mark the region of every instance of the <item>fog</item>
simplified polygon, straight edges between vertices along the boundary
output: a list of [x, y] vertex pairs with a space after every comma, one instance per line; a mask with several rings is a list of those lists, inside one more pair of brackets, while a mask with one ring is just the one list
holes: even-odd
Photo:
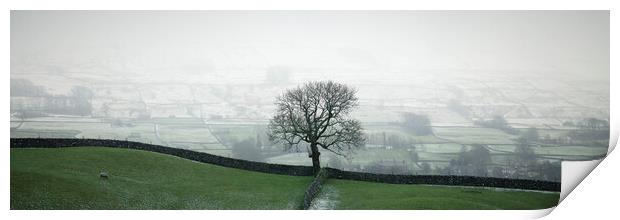
[[407, 72], [413, 78], [419, 70], [484, 70], [545, 72], [559, 78], [567, 74], [608, 81], [609, 67], [609, 13], [605, 11], [493, 11], [486, 12], [465, 11], [409, 12], [405, 11], [371, 12], [362, 11], [350, 12], [277, 11], [171, 12], [127, 11], [123, 12], [63, 11], [13, 11], [11, 21], [11, 60], [14, 66], [30, 61], [34, 57], [53, 60], [59, 64], [86, 63], [98, 60], [130, 64], [137, 74], [149, 68], [181, 68], [189, 66], [209, 66], [214, 73], [258, 70], [273, 65], [287, 65], [304, 72], [362, 71], [366, 74]]
[[[264, 136], [264, 126], [273, 115], [275, 98], [288, 88], [293, 88], [310, 81], [331, 80], [357, 88], [361, 106], [351, 114], [362, 121], [369, 139], [364, 152], [338, 163], [345, 169], [368, 171], [373, 163], [376, 172], [426, 173], [439, 174], [446, 172], [473, 175], [495, 175], [492, 166], [482, 172], [467, 170], [440, 170], [450, 166], [470, 166], [457, 162], [484, 146], [492, 155], [483, 163], [507, 168], [520, 160], [505, 159], [519, 152], [518, 137], [526, 134], [529, 128], [537, 129], [534, 162], [553, 167], [552, 174], [529, 176], [512, 171], [496, 171], [497, 175], [518, 178], [554, 179], [559, 171], [554, 164], [561, 160], [575, 160], [599, 157], [605, 154], [609, 119], [609, 11], [156, 11], [11, 11], [11, 137], [80, 137], [126, 139], [161, 144], [234, 157], [233, 145], [251, 145], [261, 140], [259, 151], [239, 155], [263, 155], [257, 158], [243, 158], [276, 163], [308, 164], [307, 156], [270, 145]], [[410, 134], [398, 127], [407, 122], [403, 114], [420, 114], [430, 120], [433, 135]], [[401, 161], [404, 167], [385, 171], [376, 167], [393, 166]], [[80, 125], [87, 122], [102, 124], [95, 128]], [[325, 154], [324, 162], [336, 157]]]

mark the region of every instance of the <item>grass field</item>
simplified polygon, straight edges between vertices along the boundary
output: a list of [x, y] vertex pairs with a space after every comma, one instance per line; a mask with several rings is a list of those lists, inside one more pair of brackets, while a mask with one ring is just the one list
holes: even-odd
[[446, 127], [435, 127], [433, 129], [435, 134], [439, 137], [447, 139], [457, 143], [466, 144], [509, 144], [514, 143], [516, 136], [507, 134], [502, 131], [496, 129], [472, 127], [470, 128]]
[[[11, 209], [295, 209], [300, 207], [305, 189], [312, 177], [299, 177], [259, 173], [194, 162], [180, 158], [151, 152], [123, 149], [92, 147], [85, 148], [36, 149], [11, 149], [11, 174], [10, 203]], [[556, 193], [546, 193], [502, 190], [483, 188], [385, 184], [329, 179], [326, 188], [337, 194], [331, 202], [338, 209], [540, 209], [555, 206], [560, 196]], [[108, 180], [99, 179], [99, 174], [103, 169], [111, 175]]]
[[76, 119], [72, 122], [68, 121], [62, 122], [44, 122], [45, 118], [39, 118], [35, 120], [43, 120], [39, 122], [24, 122], [20, 128], [14, 131], [11, 131], [11, 137], [34, 137], [55, 138], [93, 138], [116, 139], [125, 139], [147, 143], [160, 144], [155, 136], [153, 124], [151, 123], [136, 123], [132, 126], [124, 127], [115, 127], [106, 122], [92, 122], [92, 120], [84, 119]]
[[[134, 126], [120, 127], [112, 126], [104, 120], [84, 117], [40, 117], [24, 123], [12, 122], [11, 138], [18, 138], [28, 137], [33, 138], [39, 137], [48, 138], [96, 138], [128, 140], [161, 145], [165, 145], [228, 157], [234, 156], [230, 149], [232, 144], [242, 140], [265, 136], [264, 125], [236, 124], [231, 121], [224, 120], [207, 126], [198, 118], [178, 118], [124, 119]], [[421, 136], [416, 136], [404, 131], [402, 127], [392, 123], [366, 123], [364, 126], [365, 132], [381, 137], [384, 133], [389, 136], [395, 135], [404, 140], [415, 142], [420, 161], [428, 162], [434, 168], [445, 166], [451, 159], [457, 158], [463, 144], [488, 144], [492, 151], [493, 163], [497, 165], [507, 165], [506, 156], [515, 150], [515, 136], [496, 129], [472, 127], [434, 127], [435, 135]], [[570, 160], [582, 160], [600, 157], [606, 154], [608, 148], [575, 144], [575, 146], [556, 146], [532, 147], [540, 158], [556, 161], [563, 159]], [[383, 145], [374, 143], [366, 146], [367, 150], [358, 150], [353, 157], [352, 164], [365, 165], [379, 161], [399, 161], [412, 162], [409, 157], [409, 153], [401, 149], [382, 149]], [[275, 157], [268, 158], [268, 162], [295, 165], [309, 165], [310, 161], [302, 154], [286, 154]], [[541, 137], [548, 134], [553, 138], [564, 136], [569, 131], [554, 129], [541, 129], [539, 131]], [[158, 130], [156, 134], [154, 125], [158, 125]], [[269, 144], [266, 140], [262, 144]]]
[[[300, 206], [306, 186], [311, 182], [311, 177], [301, 177], [267, 174], [228, 168], [195, 162], [171, 156], [144, 151], [121, 149], [88, 147], [84, 148], [40, 149], [11, 149], [10, 209], [294, 209]], [[98, 175], [103, 169], [110, 174], [110, 180], [101, 180]]]
[[158, 127], [160, 134], [161, 138], [167, 141], [171, 141], [180, 140], [191, 142], [216, 142], [217, 140], [213, 137], [205, 126], [206, 125], [197, 125], [193, 126], [187, 125], [161, 125]]
[[331, 193], [338, 194], [331, 196], [339, 199], [335, 204], [335, 209], [383, 209], [387, 210], [412, 209], [454, 209], [458, 210], [471, 209], [509, 209], [514, 210], [543, 209], [556, 206], [559, 200], [559, 193], [545, 193], [525, 191], [513, 191], [485, 188], [437, 186], [389, 184], [342, 180], [329, 179], [326, 183], [327, 188], [332, 188]]
[[[210, 125], [211, 129], [212, 129], [213, 133], [225, 141], [232, 142], [241, 141], [250, 138], [255, 138], [257, 133], [257, 129], [255, 127], [251, 126], [229, 125]], [[266, 131], [262, 131], [263, 134]]]
[[11, 131], [11, 137], [26, 138], [75, 138], [77, 134], [78, 134], [82, 131], [74, 130], [57, 130], [35, 129], [20, 129], [15, 131]]
[[409, 139], [414, 142], [423, 143], [444, 143], [447, 141], [438, 138], [433, 135], [428, 135], [420, 136], [414, 135], [409, 132], [405, 131], [401, 126], [393, 125], [378, 125], [372, 124], [370, 125], [365, 125], [364, 130], [369, 134], [380, 135], [384, 134], [388, 136], [395, 135], [400, 137], [404, 139]]

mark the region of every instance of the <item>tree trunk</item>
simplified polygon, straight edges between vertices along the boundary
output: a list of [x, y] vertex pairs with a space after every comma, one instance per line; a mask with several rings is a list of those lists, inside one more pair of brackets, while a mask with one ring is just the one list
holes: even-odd
[[314, 175], [317, 175], [320, 169], [320, 161], [319, 159], [320, 153], [318, 149], [317, 144], [313, 143], [312, 143], [310, 147], [311, 149], [311, 153], [310, 157], [312, 158], [313, 170]]

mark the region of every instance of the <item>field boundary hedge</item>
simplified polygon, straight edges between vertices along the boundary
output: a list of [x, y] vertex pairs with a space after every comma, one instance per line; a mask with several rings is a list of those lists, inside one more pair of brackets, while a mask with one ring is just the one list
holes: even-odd
[[[74, 147], [101, 147], [124, 148], [149, 151], [171, 155], [195, 161], [218, 165], [226, 167], [235, 168], [266, 173], [299, 176], [313, 176], [313, 169], [309, 166], [302, 166], [273, 164], [243, 160], [219, 156], [201, 152], [131, 141], [100, 139], [40, 138], [10, 138], [10, 148], [51, 148]], [[561, 188], [561, 182], [555, 182], [534, 180], [465, 176], [416, 175], [399, 175], [366, 173], [340, 170], [331, 168], [325, 168], [328, 178], [397, 184], [417, 184], [440, 185], [465, 186], [490, 187], [544, 191], [560, 192]]]

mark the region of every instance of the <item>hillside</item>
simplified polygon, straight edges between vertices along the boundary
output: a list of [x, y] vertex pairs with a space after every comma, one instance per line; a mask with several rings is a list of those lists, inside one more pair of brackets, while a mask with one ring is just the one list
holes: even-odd
[[[143, 151], [122, 149], [89, 147], [83, 148], [40, 149], [11, 149], [11, 209], [294, 209], [299, 207], [302, 201], [305, 188], [312, 178], [267, 174], [223, 167], [196, 162], [167, 155]], [[101, 180], [99, 174], [103, 169], [110, 174], [109, 180]]]
[[323, 193], [338, 200], [331, 205], [336, 209], [379, 209], [388, 210], [411, 209], [428, 209], [432, 210], [439, 209], [472, 210], [499, 209], [521, 210], [550, 208], [557, 205], [559, 198], [559, 193], [536, 192], [519, 190], [496, 189], [475, 187], [464, 187], [417, 185], [389, 184], [343, 180], [329, 179], [324, 187]]
[[[305, 189], [313, 178], [307, 177], [268, 174], [223, 167], [188, 160], [172, 156], [145, 151], [100, 147], [74, 147], [72, 148], [34, 149], [11, 149], [11, 209], [296, 209], [300, 209]], [[317, 201], [318, 208], [337, 209], [540, 209], [555, 206], [559, 197], [558, 193], [514, 191], [486, 188], [434, 186], [416, 185], [400, 185], [329, 179]], [[100, 180], [99, 173], [103, 170], [111, 176], [108, 180]]]

